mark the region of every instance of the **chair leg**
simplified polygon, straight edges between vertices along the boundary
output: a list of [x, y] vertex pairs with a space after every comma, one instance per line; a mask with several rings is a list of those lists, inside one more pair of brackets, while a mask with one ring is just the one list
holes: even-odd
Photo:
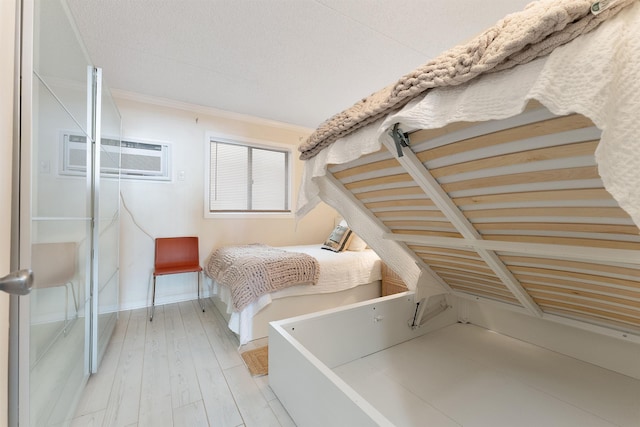
[[67, 286], [65, 284], [65, 317], [63, 329], [63, 336], [67, 336], [68, 330], [69, 321], [68, 318], [68, 295], [69, 291]]
[[200, 290], [201, 286], [200, 281], [201, 272], [197, 272], [198, 278], [198, 285], [197, 294], [198, 302], [203, 312], [205, 312], [204, 302], [201, 300], [200, 295]]
[[[65, 313], [65, 320], [64, 335], [66, 336], [69, 331], [69, 327], [73, 321], [75, 321], [78, 317], [78, 304], [73, 283], [74, 282], [67, 282], [65, 285], [66, 290]], [[75, 312], [73, 319], [69, 319], [68, 312], [68, 297], [69, 289], [71, 289], [71, 294], [72, 294]]]
[[153, 278], [153, 282], [152, 301], [152, 306], [151, 310], [150, 321], [154, 320], [153, 319], [155, 304], [155, 299], [156, 281], [156, 277], [154, 274]]

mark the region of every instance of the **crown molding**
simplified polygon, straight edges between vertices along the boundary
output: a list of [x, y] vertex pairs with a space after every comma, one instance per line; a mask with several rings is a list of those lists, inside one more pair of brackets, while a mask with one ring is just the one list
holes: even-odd
[[117, 89], [110, 89], [111, 93], [114, 98], [139, 102], [148, 104], [204, 114], [223, 118], [233, 120], [248, 122], [258, 125], [276, 127], [300, 133], [310, 134], [316, 129], [313, 129], [288, 123], [271, 120], [248, 115], [195, 104], [158, 97]]

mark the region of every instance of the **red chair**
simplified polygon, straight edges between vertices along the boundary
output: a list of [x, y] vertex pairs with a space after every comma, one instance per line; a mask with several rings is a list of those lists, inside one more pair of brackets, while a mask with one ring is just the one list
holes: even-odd
[[204, 306], [200, 299], [200, 273], [202, 270], [199, 260], [199, 254], [198, 237], [175, 237], [171, 238], [155, 238], [155, 257], [153, 277], [153, 286], [152, 307], [150, 319], [152, 322], [155, 306], [156, 277], [165, 275], [196, 272], [198, 276], [198, 301], [204, 313]]

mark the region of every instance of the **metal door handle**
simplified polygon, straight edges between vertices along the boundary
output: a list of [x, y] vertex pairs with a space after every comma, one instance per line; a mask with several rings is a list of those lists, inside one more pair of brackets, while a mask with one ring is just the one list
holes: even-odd
[[28, 269], [11, 272], [10, 274], [0, 279], [0, 291], [4, 291], [10, 294], [17, 295], [25, 295], [29, 294], [33, 283], [33, 272]]

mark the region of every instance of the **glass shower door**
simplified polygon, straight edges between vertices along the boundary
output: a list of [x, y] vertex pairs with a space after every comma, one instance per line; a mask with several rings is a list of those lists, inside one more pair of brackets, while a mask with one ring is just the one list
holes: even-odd
[[92, 218], [91, 191], [87, 170], [91, 171], [91, 154], [86, 149], [88, 134], [88, 98], [87, 68], [90, 64], [71, 24], [63, 3], [56, 1], [34, 1], [33, 40], [32, 109], [30, 167], [29, 176], [22, 181], [30, 183], [30, 199], [21, 209], [29, 208], [30, 231], [21, 225], [21, 243], [30, 243], [31, 267], [34, 273], [34, 287], [29, 299], [29, 372], [28, 376], [29, 424], [34, 426], [63, 424], [69, 420], [89, 374], [88, 363], [90, 313], [89, 306], [89, 274]]
[[[63, 0], [25, 0], [24, 26], [32, 30], [33, 67], [23, 65], [26, 75], [23, 80], [22, 138], [20, 173], [20, 266], [33, 268], [34, 284], [31, 294], [19, 301], [19, 340], [28, 343], [26, 349], [21, 343], [18, 361], [19, 403], [17, 412], [20, 425], [68, 425], [75, 413], [75, 409], [90, 373], [96, 371], [114, 327], [118, 308], [119, 173], [120, 151], [120, 116], [108, 90], [101, 83], [101, 71], [91, 65]], [[29, 40], [24, 40], [29, 53]]]
[[98, 201], [96, 212], [96, 229], [94, 233], [97, 244], [96, 254], [98, 273], [94, 278], [95, 285], [94, 292], [98, 297], [94, 301], [93, 307], [94, 315], [93, 341], [92, 358], [92, 372], [96, 372], [116, 323], [118, 311], [119, 269], [119, 230], [120, 182], [119, 178], [120, 166], [121, 118], [112, 96], [102, 78], [100, 70], [96, 70], [99, 80], [103, 82], [101, 87], [100, 154], [100, 175], [98, 185], [95, 190], [95, 194]]

